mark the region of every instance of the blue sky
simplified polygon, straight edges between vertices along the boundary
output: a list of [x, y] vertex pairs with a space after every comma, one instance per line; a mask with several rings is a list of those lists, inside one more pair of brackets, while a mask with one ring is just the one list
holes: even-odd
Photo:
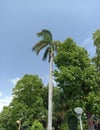
[[70, 0], [0, 0], [0, 57], [1, 61], [0, 66], [0, 110], [3, 105], [8, 104], [11, 99], [11, 96], [12, 90], [15, 85], [16, 81], [26, 74], [37, 74], [42, 78], [44, 83], [48, 83], [48, 77], [49, 71], [48, 73], [49, 66], [48, 62], [43, 62], [41, 58], [43, 57], [41, 55], [37, 57], [34, 52], [33, 54], [32, 52], [32, 46], [39, 40], [35, 34], [43, 29], [47, 29], [51, 31], [54, 40], [58, 40], [63, 41], [68, 37], [72, 37], [78, 45], [79, 45], [86, 48], [90, 54], [91, 56], [95, 54], [95, 49], [93, 46], [92, 35], [95, 30], [100, 28], [100, 0], [74, 0], [76, 1]]

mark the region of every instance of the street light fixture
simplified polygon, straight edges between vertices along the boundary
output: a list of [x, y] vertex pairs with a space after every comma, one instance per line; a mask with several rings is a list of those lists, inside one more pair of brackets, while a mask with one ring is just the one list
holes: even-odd
[[21, 120], [20, 119], [16, 121], [18, 125], [19, 125], [18, 130], [21, 130]]
[[73, 110], [77, 113], [78, 118], [80, 122], [80, 126], [81, 130], [83, 130], [82, 123], [81, 116], [83, 112], [83, 109], [81, 107], [77, 107]]

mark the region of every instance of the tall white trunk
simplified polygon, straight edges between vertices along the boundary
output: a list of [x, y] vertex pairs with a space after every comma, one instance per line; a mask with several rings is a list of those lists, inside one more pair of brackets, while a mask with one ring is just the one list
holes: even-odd
[[48, 95], [48, 130], [52, 130], [52, 97], [53, 93], [52, 95], [53, 90], [52, 81], [52, 77], [53, 63], [53, 56], [51, 53], [50, 65], [50, 69], [49, 78], [49, 82]]

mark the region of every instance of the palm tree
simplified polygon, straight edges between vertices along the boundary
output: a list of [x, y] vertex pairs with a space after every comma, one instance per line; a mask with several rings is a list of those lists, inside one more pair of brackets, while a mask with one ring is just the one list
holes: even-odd
[[58, 51], [57, 50], [57, 44], [60, 42], [56, 41], [53, 41], [51, 32], [49, 30], [43, 29], [41, 32], [37, 33], [38, 38], [39, 37], [42, 37], [42, 40], [41, 40], [32, 47], [32, 51], [35, 51], [37, 55], [38, 55], [41, 50], [45, 48], [46, 48], [46, 49], [43, 56], [43, 60], [44, 60], [48, 59], [46, 58], [49, 57], [49, 60], [48, 60], [50, 64], [50, 70], [49, 77], [49, 81], [48, 96], [48, 130], [52, 130], [52, 87], [53, 89], [52, 80], [52, 76], [53, 64], [54, 52]]

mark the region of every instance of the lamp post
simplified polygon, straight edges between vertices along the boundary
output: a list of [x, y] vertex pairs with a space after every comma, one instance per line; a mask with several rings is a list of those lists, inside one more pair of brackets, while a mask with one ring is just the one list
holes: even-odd
[[77, 113], [78, 118], [80, 122], [80, 126], [81, 130], [83, 130], [82, 123], [81, 116], [83, 112], [83, 109], [81, 107], [77, 107], [73, 110]]
[[18, 125], [18, 130], [21, 130], [21, 120], [20, 119], [16, 121], [19, 126]]

